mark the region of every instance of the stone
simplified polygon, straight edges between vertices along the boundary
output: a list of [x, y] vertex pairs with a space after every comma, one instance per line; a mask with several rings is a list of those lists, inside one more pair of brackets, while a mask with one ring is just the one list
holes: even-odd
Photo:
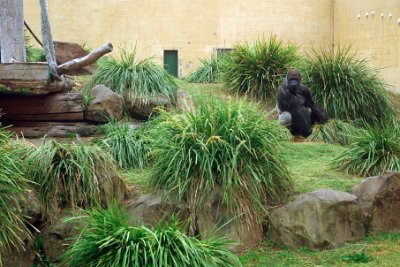
[[181, 89], [178, 89], [177, 92], [176, 108], [179, 110], [184, 111], [189, 111], [193, 109], [194, 107], [194, 101], [192, 96], [187, 92]]
[[[60, 65], [67, 62], [77, 58], [83, 57], [89, 54], [88, 53], [88, 52], [82, 48], [79, 44], [75, 43], [54, 41], [54, 45], [56, 60], [58, 65]], [[95, 68], [94, 69], [94, 64], [92, 64], [70, 72], [67, 74], [74, 75], [85, 75], [92, 74]]]
[[79, 234], [79, 230], [75, 228], [79, 225], [79, 219], [66, 221], [66, 219], [70, 218], [77, 214], [78, 209], [74, 211], [71, 209], [64, 209], [43, 231], [41, 235], [43, 243], [42, 242], [43, 249], [49, 260], [54, 261], [58, 261], [60, 257], [67, 249], [73, 242], [72, 238], [77, 236]]
[[364, 224], [362, 210], [358, 203], [358, 197], [352, 194], [334, 190], [320, 189], [315, 191], [301, 195], [292, 202], [282, 207], [275, 209], [271, 215], [270, 231], [269, 236], [273, 242], [293, 248], [299, 248], [304, 246], [310, 248], [332, 248], [349, 241], [359, 240], [365, 236]]
[[97, 85], [92, 88], [89, 94], [90, 100], [87, 108], [85, 112], [85, 119], [91, 121], [104, 123], [109, 121], [110, 119], [114, 120], [118, 120], [122, 119], [123, 115], [123, 111], [124, 103], [123, 97], [117, 94], [105, 86], [103, 85]]
[[216, 188], [210, 195], [203, 210], [198, 213], [198, 229], [202, 238], [217, 236], [225, 237], [235, 243], [228, 245], [229, 250], [236, 253], [245, 251], [255, 246], [261, 242], [264, 237], [263, 228], [261, 222], [252, 221], [250, 226], [246, 224], [246, 222], [243, 216], [236, 216], [229, 211], [227, 206], [223, 203], [219, 188]]
[[174, 198], [166, 199], [164, 197], [164, 192], [160, 191], [151, 193], [141, 196], [133, 202], [126, 205], [126, 209], [130, 219], [134, 224], [142, 224], [155, 226], [164, 218], [170, 218], [173, 214], [177, 215], [180, 221], [184, 221], [189, 218], [189, 211], [187, 207], [180, 203]]
[[361, 206], [363, 210], [368, 230], [372, 233], [390, 232], [395, 233], [400, 233], [400, 172], [393, 172], [380, 176], [376, 176], [367, 178], [357, 185], [353, 187], [352, 192], [359, 197]]
[[23, 215], [25, 216], [25, 220], [31, 225], [35, 226], [35, 227], [39, 226], [42, 222], [43, 217], [42, 206], [38, 197], [38, 193], [34, 190], [30, 190], [27, 192], [22, 196], [20, 198], [19, 204]]
[[167, 97], [160, 95], [159, 96], [146, 99], [138, 97], [133, 101], [127, 101], [126, 105], [129, 113], [132, 117], [133, 118], [141, 120], [147, 120], [157, 107], [164, 108], [170, 108], [172, 105], [172, 103]]
[[15, 248], [11, 248], [10, 252], [6, 252], [2, 253], [1, 258], [2, 263], [4, 267], [32, 267], [35, 262], [36, 256], [36, 252], [32, 243], [32, 241], [25, 240], [24, 250]]
[[119, 203], [125, 200], [128, 192], [126, 183], [118, 174], [117, 172], [112, 171], [109, 173], [104, 173], [98, 178], [100, 191], [101, 203], [105, 206], [115, 200]]

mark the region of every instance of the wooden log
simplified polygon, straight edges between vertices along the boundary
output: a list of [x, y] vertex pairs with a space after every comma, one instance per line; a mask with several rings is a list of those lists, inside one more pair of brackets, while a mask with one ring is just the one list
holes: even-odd
[[84, 137], [91, 136], [95, 134], [97, 130], [97, 126], [95, 124], [84, 122], [15, 122], [12, 127], [7, 128], [8, 131], [14, 132], [17, 136], [31, 138], [40, 138], [45, 136], [50, 137], [69, 137], [72, 135], [78, 135]]
[[57, 68], [57, 72], [60, 74], [65, 74], [69, 72], [70, 71], [81, 68], [88, 65], [95, 63], [99, 58], [113, 50], [113, 47], [111, 43], [108, 43], [98, 48], [87, 55], [83, 57], [75, 59], [60, 65]]
[[83, 98], [82, 94], [76, 93], [58, 93], [60, 94], [55, 94], [36, 96], [8, 95], [0, 95], [0, 108], [4, 114], [1, 119], [4, 121], [17, 121], [21, 120], [28, 121], [84, 121], [84, 113]]
[[18, 92], [22, 90], [34, 94], [46, 94], [52, 92], [58, 92], [71, 90], [74, 84], [72, 80], [62, 77], [61, 81], [49, 81], [49, 71], [47, 63], [9, 63], [7, 64], [0, 64], [0, 86], [4, 87], [3, 89], [10, 92]]
[[0, 51], [0, 57], [2, 63], [8, 63], [16, 61], [22, 62], [26, 62], [26, 54], [25, 41], [24, 28], [23, 5], [23, 0], [0, 0], [0, 44], [1, 42]]

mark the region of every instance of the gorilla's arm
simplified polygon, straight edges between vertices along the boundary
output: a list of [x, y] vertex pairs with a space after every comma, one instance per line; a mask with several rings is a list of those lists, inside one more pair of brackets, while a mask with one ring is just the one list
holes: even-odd
[[277, 101], [277, 107], [279, 112], [287, 111], [291, 112], [293, 110], [293, 106], [296, 104], [295, 101], [295, 97], [285, 85], [281, 85], [278, 89], [276, 101]]
[[307, 86], [301, 85], [299, 89], [299, 93], [304, 97], [304, 106], [307, 107], [312, 108], [314, 106], [314, 102], [311, 95], [310, 91]]

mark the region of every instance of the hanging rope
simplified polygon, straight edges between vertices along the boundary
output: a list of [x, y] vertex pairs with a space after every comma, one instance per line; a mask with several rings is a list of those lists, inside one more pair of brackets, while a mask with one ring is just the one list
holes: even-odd
[[41, 26], [43, 45], [45, 52], [46, 59], [49, 65], [49, 70], [52, 76], [59, 80], [61, 80], [56, 68], [57, 66], [54, 47], [53, 41], [50, 24], [48, 17], [48, 13], [47, 2], [46, 0], [39, 0], [40, 4], [41, 16]]

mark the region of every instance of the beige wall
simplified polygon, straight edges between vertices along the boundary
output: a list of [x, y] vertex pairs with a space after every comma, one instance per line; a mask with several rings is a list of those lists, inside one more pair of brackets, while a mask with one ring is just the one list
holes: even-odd
[[[159, 63], [163, 63], [163, 50], [172, 49], [178, 50], [179, 64], [179, 72], [181, 76], [185, 76], [196, 67], [199, 58], [207, 57], [218, 48], [231, 47], [235, 42], [252, 41], [263, 35], [268, 36], [273, 33], [279, 38], [300, 44], [306, 49], [312, 45], [321, 46], [333, 46], [333, 0], [304, 0], [290, 1], [290, 5], [283, 5], [281, 0], [148, 0], [144, 1], [132, 0], [48, 0], [49, 6], [49, 15], [55, 40], [75, 42], [94, 48], [106, 42], [112, 42], [116, 48], [124, 44], [129, 47], [137, 43], [138, 56], [143, 57], [154, 56]], [[40, 34], [40, 20], [39, 5], [37, 0], [25, 0], [25, 19], [37, 34]]]
[[[334, 35], [335, 45], [342, 44], [352, 44], [354, 49], [358, 50], [364, 56], [368, 56], [372, 57], [371, 63], [374, 67], [381, 68], [382, 74], [386, 81], [393, 85], [392, 89], [400, 93], [400, 25], [398, 21], [400, 18], [400, 0], [335, 0], [335, 14]], [[393, 18], [388, 17], [390, 12]], [[376, 15], [371, 15], [373, 10]], [[380, 16], [383, 12], [383, 18]], [[369, 16], [366, 16], [367, 11]], [[360, 18], [357, 17], [360, 13]]]

